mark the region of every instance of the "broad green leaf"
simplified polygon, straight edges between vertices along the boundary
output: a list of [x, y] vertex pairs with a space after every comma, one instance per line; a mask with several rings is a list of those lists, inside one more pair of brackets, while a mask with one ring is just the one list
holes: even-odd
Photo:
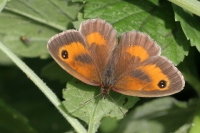
[[76, 29], [79, 29], [79, 27], [81, 23], [82, 22], [87, 20], [88, 19], [84, 19], [84, 17], [82, 13], [78, 13], [78, 17], [77, 15], [78, 21], [74, 21], [73, 24]]
[[[7, 65], [13, 64], [11, 60], [2, 52], [0, 50], [0, 64]], [[1, 1], [0, 2], [0, 13], [2, 11], [5, 6], [7, 2], [7, 0], [3, 0]], [[0, 33], [0, 39], [1, 37], [2, 36]], [[0, 40], [0, 41], [1, 41], [2, 40]]]
[[0, 3], [0, 13], [2, 10], [5, 6], [8, 0], [1, 0]]
[[[66, 101], [63, 101], [64, 106], [66, 107], [70, 114], [82, 120], [88, 124], [93, 128], [94, 128], [93, 131], [96, 131], [99, 126], [100, 122], [101, 119], [106, 116], [113, 117], [119, 119], [123, 118], [123, 113], [127, 112], [129, 108], [131, 108], [138, 100], [138, 98], [134, 97], [127, 96], [120, 94], [111, 92], [110, 94], [116, 103], [116, 104], [111, 100], [109, 96], [108, 96], [104, 99], [102, 99], [101, 95], [93, 99], [93, 97], [99, 94], [100, 94], [100, 87], [96, 87], [87, 85], [80, 82], [72, 81], [74, 82], [68, 82], [66, 89], [63, 92], [63, 97]], [[91, 100], [87, 103], [84, 103], [89, 100]], [[123, 112], [122, 114], [121, 109]]]
[[87, 0], [72, 0], [72, 2], [81, 2], [85, 3]]
[[30, 125], [27, 119], [18, 112], [12, 108], [10, 107], [1, 100], [0, 101], [0, 118], [1, 118], [0, 122], [0, 126], [1, 132], [12, 133], [12, 132], [19, 133], [36, 133], [36, 130], [32, 127]]
[[24, 57], [38, 57], [45, 58], [49, 55], [46, 48], [47, 42], [52, 36], [72, 26], [71, 22], [74, 21], [78, 12], [82, 6], [76, 3], [72, 3], [68, 1], [55, 1], [47, 0], [43, 1], [39, 0], [30, 1], [22, 0], [13, 0], [8, 3], [3, 11], [0, 15], [0, 40], [10, 48], [13, 52], [19, 56]]
[[197, 15], [200, 16], [200, 10], [199, 6], [200, 8], [200, 4], [199, 0], [168, 0], [170, 1], [184, 9], [188, 10], [188, 11]]
[[104, 19], [112, 24], [117, 31], [118, 31], [119, 35], [124, 32], [133, 30], [137, 30], [148, 33], [162, 48], [162, 55], [167, 57], [175, 63], [175, 65], [179, 64], [184, 58], [188, 53], [189, 46], [189, 42], [184, 35], [181, 28], [175, 23], [174, 18], [173, 11], [170, 3], [166, 1], [160, 2], [159, 6], [154, 3], [158, 3], [158, 0], [145, 1], [141, 0], [135, 1], [111, 0], [87, 0], [84, 10], [84, 18], [95, 18], [100, 17], [98, 18]]
[[173, 5], [173, 8], [175, 12], [175, 17], [176, 21], [180, 21], [181, 26], [184, 32], [184, 33], [188, 39], [189, 39], [192, 46], [196, 46], [198, 50], [199, 52], [200, 50], [200, 42], [198, 38], [200, 38], [200, 24], [199, 26], [200, 21], [199, 17], [196, 16], [190, 13], [185, 11], [181, 8], [175, 5]]
[[101, 124], [99, 130], [103, 133], [111, 133], [112, 132], [117, 128], [118, 124], [118, 120], [114, 118], [106, 117], [102, 119]]
[[[180, 128], [183, 124], [184, 125], [189, 122], [194, 114], [196, 106], [196, 101], [192, 101], [188, 103], [178, 101], [170, 97], [164, 97], [162, 98], [158, 98], [154, 100], [147, 102], [144, 104], [139, 106], [125, 117], [118, 125], [118, 127], [115, 132], [116, 133], [123, 133], [121, 132], [127, 133], [131, 132], [136, 133], [168, 133], [173, 132]], [[188, 128], [185, 129], [188, 130]]]

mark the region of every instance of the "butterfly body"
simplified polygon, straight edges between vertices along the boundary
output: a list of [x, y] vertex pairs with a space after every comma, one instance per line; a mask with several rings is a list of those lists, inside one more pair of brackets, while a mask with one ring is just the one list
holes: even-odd
[[174, 65], [166, 58], [161, 55], [161, 47], [146, 34], [138, 31], [132, 31], [126, 32], [121, 35], [119, 43], [118, 42], [116, 30], [108, 23], [100, 19], [90, 19], [80, 25], [79, 31], [73, 30], [68, 30], [54, 36], [50, 39], [47, 46], [50, 53], [60, 66], [73, 76], [88, 84], [101, 87], [102, 96], [105, 97], [112, 90], [127, 95], [143, 97], [157, 97], [164, 96], [176, 93], [183, 89], [185, 81], [182, 75]]

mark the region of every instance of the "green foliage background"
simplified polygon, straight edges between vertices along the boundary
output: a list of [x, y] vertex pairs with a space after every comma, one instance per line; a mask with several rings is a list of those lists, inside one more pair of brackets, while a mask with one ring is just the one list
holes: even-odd
[[[199, 77], [200, 73], [200, 53], [200, 17], [199, 19], [200, 10], [185, 10], [189, 7], [200, 6], [198, 1], [193, 0], [187, 5], [176, 3], [179, 0], [164, 1], [166, 0], [66, 0], [47, 0], [43, 1], [39, 0], [0, 0], [0, 41], [19, 57], [46, 83], [62, 102], [69, 114], [77, 118], [83, 126], [88, 132], [109, 133], [113, 132], [118, 133], [167, 133], [171, 132], [178, 133], [196, 133], [200, 132], [200, 97], [200, 81]], [[99, 93], [99, 87], [88, 86], [76, 80], [59, 67], [51, 58], [46, 48], [47, 41], [54, 35], [68, 29], [78, 29], [81, 22], [90, 18], [97, 18], [97, 17], [105, 20], [112, 24], [114, 28], [118, 31], [118, 35], [126, 31], [137, 30], [147, 33], [162, 47], [162, 55], [170, 59], [179, 69], [183, 74], [186, 81], [186, 85], [183, 91], [172, 96], [160, 98], [143, 98], [131, 97], [112, 92], [111, 95], [123, 112], [127, 112], [125, 117], [113, 101], [108, 98], [104, 100], [99, 97], [80, 107], [80, 103], [86, 101]], [[66, 121], [64, 118], [41, 92], [32, 82], [29, 77], [25, 74], [0, 50], [0, 132], [11, 133], [35, 133], [40, 132], [44, 133], [73, 132], [77, 132], [73, 125]]]

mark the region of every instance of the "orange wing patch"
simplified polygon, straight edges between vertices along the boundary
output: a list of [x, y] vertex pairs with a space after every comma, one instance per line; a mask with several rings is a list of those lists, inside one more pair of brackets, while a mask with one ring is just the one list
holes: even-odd
[[118, 82], [117, 83], [115, 86], [115, 87], [120, 89], [123, 88], [121, 89], [128, 91], [126, 90], [135, 91], [139, 91], [143, 89], [143, 84], [147, 82], [143, 81], [139, 80], [141, 79], [130, 77], [132, 76], [127, 76], [125, 77], [124, 77]]
[[[65, 44], [61, 47], [60, 48], [58, 54], [59, 58], [65, 62], [71, 66], [69, 67], [72, 67], [75, 71], [77, 68], [76, 62], [75, 64], [74, 62], [74, 57], [75, 57], [81, 54], [88, 54], [87, 50], [85, 49], [83, 45], [79, 42], [73, 42], [70, 44]], [[63, 58], [62, 53], [63, 51], [67, 51], [68, 55], [68, 58], [67, 59]]]
[[[93, 63], [93, 61], [88, 51], [84, 46], [84, 45], [79, 42], [73, 42], [70, 44], [66, 44], [61, 46], [58, 53], [59, 59], [60, 59], [67, 64], [75, 71], [81, 75], [89, 79], [93, 80], [93, 82], [99, 82], [99, 80], [97, 76], [96, 69]], [[63, 55], [63, 52], [66, 52], [66, 55]], [[67, 56], [68, 57], [63, 57], [63, 56]]]
[[86, 36], [86, 39], [89, 46], [91, 46], [94, 42], [95, 44], [96, 45], [105, 45], [106, 44], [106, 40], [105, 40], [104, 36], [101, 36], [103, 35], [98, 32], [93, 32], [95, 33], [91, 33]]
[[[170, 81], [166, 74], [164, 74], [160, 68], [154, 64], [150, 65], [148, 65], [139, 67], [138, 69], [142, 70], [145, 73], [150, 77], [151, 77], [151, 85], [147, 87], [148, 86], [144, 86], [144, 90], [146, 91], [150, 91], [157, 90], [164, 91], [168, 89], [169, 89]], [[158, 85], [161, 80], [164, 80], [166, 82], [166, 86], [163, 88], [159, 88]]]
[[[139, 91], [143, 92], [144, 91], [146, 92], [159, 91], [157, 90], [162, 91], [168, 90], [170, 85], [170, 81], [167, 76], [163, 73], [161, 69], [155, 65], [145, 65], [147, 66], [142, 66], [136, 69], [131, 73], [127, 75], [126, 75], [117, 81], [116, 86], [115, 84], [116, 91], [120, 92], [120, 89], [124, 90], [124, 92], [125, 94], [127, 90], [130, 96], [131, 95], [130, 91], [133, 91], [134, 94], [134, 91]], [[160, 88], [158, 85], [162, 80], [166, 82], [166, 86], [164, 88]], [[119, 90], [116, 89], [119, 88]]]
[[130, 54], [132, 56], [139, 57], [140, 58], [140, 62], [142, 62], [149, 58], [149, 54], [148, 51], [141, 46], [139, 45], [132, 45], [129, 47], [127, 47], [126, 52]]

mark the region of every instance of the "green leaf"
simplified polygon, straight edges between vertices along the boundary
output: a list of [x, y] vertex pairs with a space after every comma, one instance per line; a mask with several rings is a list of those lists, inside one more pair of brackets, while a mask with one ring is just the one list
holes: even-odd
[[0, 13], [2, 11], [6, 4], [8, 0], [1, 0], [0, 3]]
[[118, 124], [118, 120], [114, 118], [106, 117], [102, 119], [101, 124], [99, 130], [100, 128], [101, 132], [106, 133], [111, 133], [112, 132], [117, 128]]
[[72, 2], [81, 2], [85, 3], [87, 0], [72, 0]]
[[199, 52], [200, 50], [200, 43], [198, 39], [196, 38], [200, 38], [200, 27], [199, 23], [200, 21], [199, 17], [196, 16], [190, 13], [185, 11], [181, 8], [175, 5], [173, 5], [173, 8], [175, 12], [175, 17], [176, 21], [180, 21], [181, 26], [184, 32], [184, 33], [188, 39], [189, 39], [192, 46], [196, 46], [198, 50]]
[[72, 26], [71, 22], [74, 21], [78, 12], [82, 7], [80, 4], [63, 1], [54, 1], [48, 0], [44, 1], [38, 0], [31, 1], [13, 0], [8, 3], [3, 11], [0, 15], [0, 40], [10, 48], [13, 52], [19, 56], [24, 57], [38, 57], [45, 58], [49, 55], [46, 46], [47, 42], [49, 38], [58, 33], [64, 30], [69, 27], [73, 27]]
[[[66, 101], [63, 101], [64, 106], [66, 107], [70, 114], [82, 120], [88, 124], [89, 124], [89, 130], [96, 131], [99, 126], [100, 122], [101, 119], [106, 116], [113, 117], [119, 119], [123, 118], [123, 113], [127, 112], [129, 108], [131, 108], [138, 100], [138, 98], [134, 97], [127, 96], [120, 94], [110, 92], [111, 97], [113, 98], [116, 103], [116, 105], [107, 95], [106, 99], [102, 99], [101, 95], [97, 97], [94, 100], [93, 98], [100, 93], [100, 87], [95, 87], [84, 84], [79, 81], [78, 82], [74, 81], [68, 83], [66, 88], [68, 88], [63, 91], [63, 96], [65, 100]], [[87, 103], [83, 103], [87, 101], [89, 100], [89, 102]], [[123, 112], [122, 114], [121, 109]], [[83, 104], [83, 106], [80, 105]]]
[[10, 107], [1, 100], [0, 101], [0, 118], [1, 118], [0, 122], [0, 126], [1, 132], [5, 132], [9, 133], [13, 132], [18, 133], [36, 133], [36, 130], [35, 129], [31, 127], [27, 119], [18, 112], [12, 108]]
[[154, 100], [147, 102], [143, 105], [138, 106], [137, 108], [130, 113], [118, 124], [118, 127], [115, 132], [118, 133], [125, 132], [130, 133], [128, 132], [147, 133], [168, 133], [176, 131], [177, 129], [189, 121], [191, 121], [191, 117], [192, 117], [195, 111], [196, 103], [196, 101], [192, 101], [188, 103], [178, 101], [170, 97], [166, 97], [162, 98], [158, 98]]
[[[1, 51], [0, 52], [0, 64], [3, 65], [8, 65], [13, 64], [11, 60]], [[5, 6], [7, 2], [7, 0], [3, 0], [1, 1], [0, 2], [0, 13], [2, 11]], [[0, 39], [2, 35], [0, 33]]]
[[76, 29], [79, 29], [79, 27], [81, 23], [82, 22], [87, 20], [88, 19], [84, 19], [84, 15], [82, 13], [78, 13], [78, 17], [77, 15], [78, 21], [74, 21], [73, 24]]
[[200, 2], [197, 0], [188, 0], [190, 1], [186, 0], [169, 0], [172, 2], [175, 4], [176, 4], [181, 7], [191, 12], [192, 13], [196, 14], [196, 15], [200, 16], [200, 7], [199, 9], [200, 5]]
[[137, 30], [148, 33], [154, 40], [158, 42], [162, 49], [162, 55], [167, 57], [175, 63], [175, 65], [179, 64], [184, 58], [188, 53], [189, 46], [189, 42], [184, 35], [180, 26], [175, 23], [174, 18], [173, 11], [170, 3], [166, 1], [161, 2], [159, 6], [155, 3], [158, 3], [158, 0], [145, 1], [141, 0], [135, 1], [111, 0], [88, 0], [85, 6], [84, 11], [84, 18], [94, 18], [98, 17], [107, 21], [110, 22], [119, 33], [120, 34], [124, 32], [133, 30]]

